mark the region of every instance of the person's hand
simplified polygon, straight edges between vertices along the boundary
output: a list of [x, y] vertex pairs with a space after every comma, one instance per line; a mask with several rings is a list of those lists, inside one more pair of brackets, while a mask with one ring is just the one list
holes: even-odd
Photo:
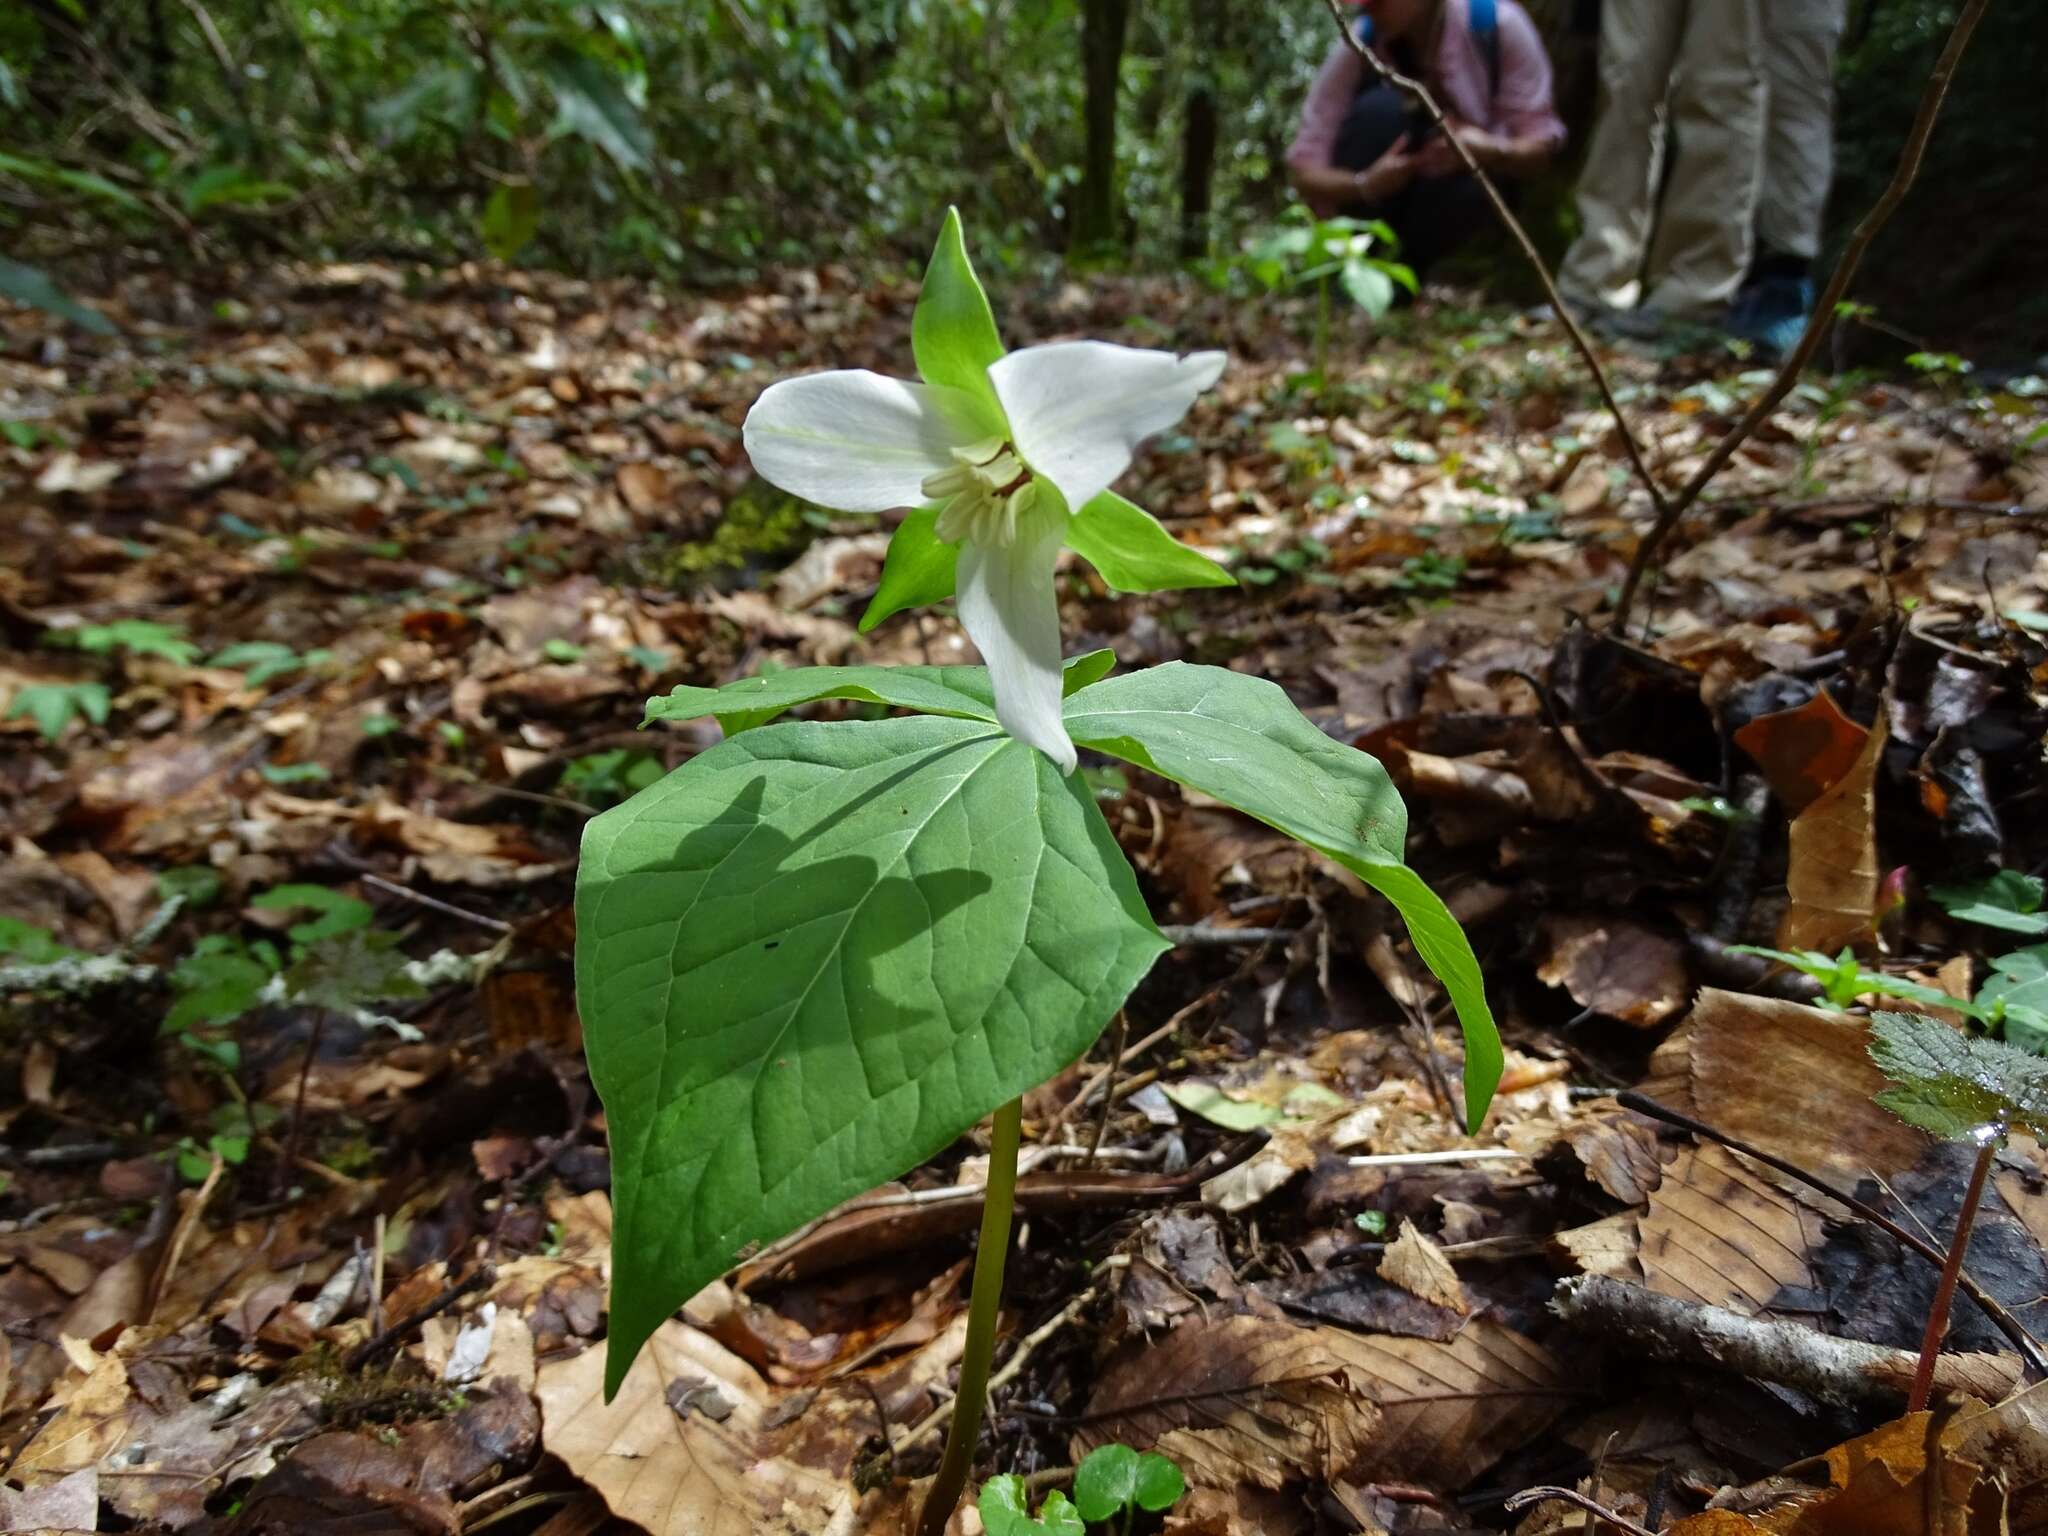
[[1454, 136], [1472, 155], [1474, 160], [1484, 164], [1483, 157], [1495, 144], [1493, 136], [1483, 130], [1454, 117], [1447, 117], [1442, 131], [1432, 135], [1413, 156], [1415, 174], [1427, 178], [1437, 178], [1466, 172], [1465, 162], [1451, 142]]
[[1353, 176], [1353, 185], [1359, 200], [1369, 205], [1381, 203], [1397, 194], [1408, 185], [1416, 173], [1416, 157], [1407, 150], [1405, 139], [1399, 139], [1369, 167]]

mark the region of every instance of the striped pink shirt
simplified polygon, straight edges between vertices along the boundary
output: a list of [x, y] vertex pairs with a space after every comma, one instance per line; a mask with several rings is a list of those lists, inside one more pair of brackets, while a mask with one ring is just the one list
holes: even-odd
[[[1561, 146], [1567, 132], [1552, 103], [1552, 70], [1536, 26], [1517, 0], [1498, 0], [1499, 86], [1490, 96], [1487, 58], [1470, 27], [1468, 0], [1447, 0], [1439, 47], [1426, 81], [1441, 107], [1450, 115], [1491, 132], [1517, 137], [1541, 137]], [[1290, 166], [1325, 166], [1330, 164], [1339, 131], [1359, 90], [1367, 83], [1368, 67], [1341, 38], [1332, 45], [1306, 96], [1298, 132], [1285, 158]], [[1334, 208], [1316, 207], [1317, 216], [1328, 217]]]

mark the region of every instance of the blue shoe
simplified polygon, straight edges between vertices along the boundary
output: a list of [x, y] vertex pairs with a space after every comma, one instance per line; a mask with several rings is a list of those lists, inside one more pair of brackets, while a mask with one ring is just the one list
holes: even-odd
[[1730, 334], [1753, 344], [1768, 360], [1779, 360], [1797, 345], [1808, 325], [1815, 296], [1811, 280], [1786, 276], [1767, 276], [1741, 290], [1733, 303], [1725, 326]]

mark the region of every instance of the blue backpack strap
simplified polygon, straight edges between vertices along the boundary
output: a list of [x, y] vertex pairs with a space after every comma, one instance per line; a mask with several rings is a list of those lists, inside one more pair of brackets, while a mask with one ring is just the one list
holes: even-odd
[[1374, 19], [1368, 14], [1361, 14], [1354, 25], [1354, 34], [1361, 45], [1370, 48], [1374, 38]]
[[1469, 0], [1469, 20], [1472, 32], [1479, 44], [1488, 68], [1490, 92], [1497, 97], [1500, 83], [1501, 62], [1498, 0]]

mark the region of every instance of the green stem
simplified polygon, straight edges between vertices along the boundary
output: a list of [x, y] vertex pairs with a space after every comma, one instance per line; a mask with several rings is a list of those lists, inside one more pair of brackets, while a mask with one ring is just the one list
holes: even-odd
[[1330, 300], [1328, 278], [1324, 277], [1318, 280], [1318, 304], [1315, 333], [1317, 388], [1319, 397], [1327, 387]]
[[999, 1107], [993, 1115], [990, 1163], [972, 1286], [967, 1333], [953, 1412], [940, 1466], [921, 1511], [918, 1536], [942, 1536], [963, 1492], [973, 1464], [991, 1371], [1014, 1202], [1021, 1131], [1021, 1098]]

